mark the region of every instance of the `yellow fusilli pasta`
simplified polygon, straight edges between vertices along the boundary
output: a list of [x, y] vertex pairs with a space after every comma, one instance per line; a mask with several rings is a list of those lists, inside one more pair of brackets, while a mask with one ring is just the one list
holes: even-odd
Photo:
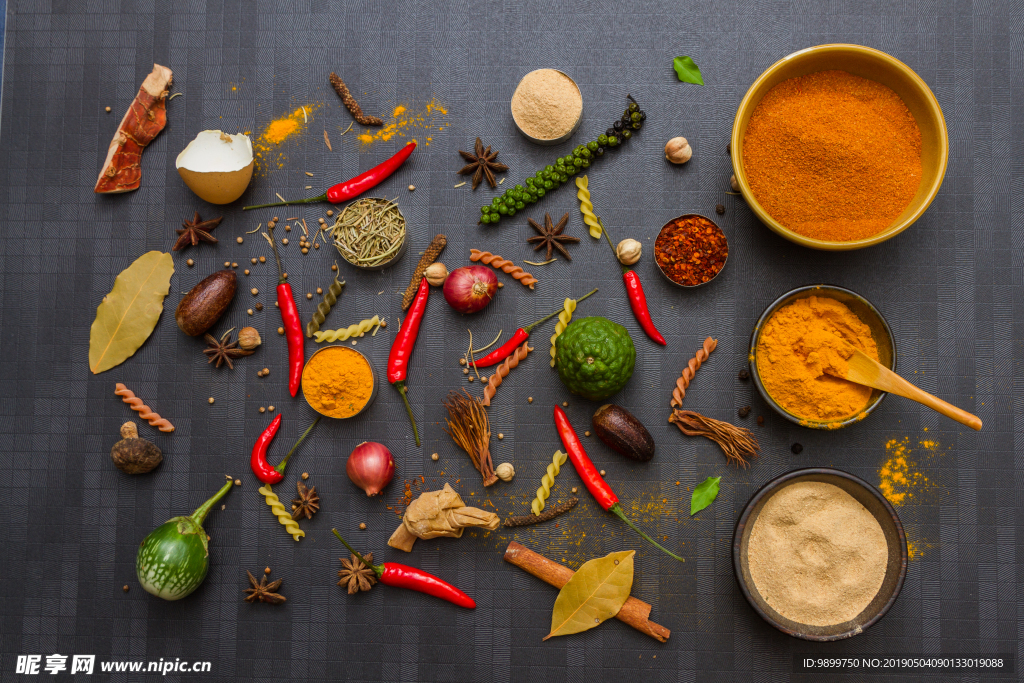
[[566, 297], [563, 306], [563, 310], [559, 312], [558, 317], [554, 332], [550, 339], [551, 346], [550, 351], [551, 360], [550, 365], [553, 369], [555, 366], [555, 357], [556, 353], [555, 346], [556, 339], [563, 333], [571, 320], [573, 312], [577, 309], [577, 301]]
[[536, 497], [531, 504], [531, 510], [535, 515], [539, 515], [545, 508], [545, 502], [550, 496], [550, 490], [554, 483], [555, 477], [559, 474], [561, 466], [564, 465], [567, 459], [567, 454], [559, 450], [554, 453], [552, 461], [547, 467], [546, 471], [542, 479], [540, 488], [537, 489]]
[[258, 489], [259, 493], [264, 496], [273, 513], [291, 536], [296, 541], [305, 536], [305, 532], [299, 528], [298, 523], [293, 519], [291, 514], [280, 501], [278, 497], [272, 490], [270, 484], [266, 484]]
[[375, 336], [376, 329], [382, 322], [379, 316], [376, 315], [371, 318], [363, 320], [346, 328], [334, 330], [319, 331], [313, 332], [316, 343], [329, 342], [344, 341], [352, 337], [360, 337], [372, 329]]
[[588, 187], [588, 177], [585, 175], [576, 178], [575, 183], [578, 189], [577, 196], [580, 201], [580, 210], [583, 215], [583, 221], [588, 227], [591, 236], [596, 239], [600, 239], [603, 233], [603, 229], [598, 217], [593, 213], [593, 205], [590, 199], [590, 193]]

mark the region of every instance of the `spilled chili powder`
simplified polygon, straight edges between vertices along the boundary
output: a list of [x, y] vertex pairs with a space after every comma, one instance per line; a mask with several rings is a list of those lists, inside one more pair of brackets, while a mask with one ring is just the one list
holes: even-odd
[[673, 281], [686, 286], [698, 285], [710, 280], [720, 272], [728, 256], [728, 245], [725, 235], [715, 223], [701, 216], [682, 216], [663, 227], [655, 243], [655, 258], [662, 271]]
[[919, 189], [922, 177], [921, 132], [911, 112], [896, 93], [882, 84], [841, 71], [825, 71], [780, 82], [765, 95], [751, 116], [743, 142], [743, 162], [748, 182], [757, 200], [769, 215], [782, 225], [806, 237], [830, 241], [850, 241], [871, 237], [886, 229], [905, 210]]

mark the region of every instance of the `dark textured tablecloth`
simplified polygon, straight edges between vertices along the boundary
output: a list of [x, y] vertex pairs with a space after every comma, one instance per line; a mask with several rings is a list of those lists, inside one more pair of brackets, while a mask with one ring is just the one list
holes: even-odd
[[[13, 0], [8, 3], [0, 141], [0, 484], [4, 547], [0, 566], [0, 679], [15, 680], [19, 655], [95, 654], [97, 678], [148, 680], [157, 674], [102, 674], [102, 661], [210, 661], [210, 674], [169, 673], [167, 680], [584, 681], [822, 680], [794, 673], [793, 653], [846, 656], [1016, 653], [1024, 630], [1020, 432], [1023, 424], [1024, 79], [1020, 5], [1009, 2], [466, 3], [208, 2]], [[569, 214], [573, 261], [529, 268], [541, 280], [533, 292], [510, 280], [485, 312], [463, 319], [432, 294], [407, 385], [424, 443], [415, 448], [400, 397], [382, 378], [376, 403], [357, 420], [321, 422], [276, 489], [289, 498], [302, 471], [318, 489], [323, 507], [296, 544], [271, 515], [247, 464], [252, 442], [271, 419], [258, 408], [271, 405], [285, 418], [270, 459], [282, 457], [314, 413], [287, 393], [285, 344], [273, 303], [274, 269], [248, 260], [270, 250], [252, 230], [274, 215], [317, 221], [326, 205], [242, 213], [241, 204], [310, 194], [377, 164], [413, 136], [421, 143], [411, 160], [377, 192], [397, 199], [408, 220], [411, 249], [394, 268], [371, 274], [340, 264], [347, 286], [328, 328], [380, 313], [389, 327], [357, 345], [382, 372], [401, 313], [398, 302], [419, 254], [436, 232], [448, 234], [448, 268], [466, 264], [471, 246], [531, 261], [525, 217]], [[807, 251], [769, 232], [729, 190], [728, 140], [737, 103], [753, 80], [774, 61], [798, 49], [828, 42], [858, 43], [885, 50], [913, 68], [934, 89], [949, 126], [950, 163], [941, 191], [921, 221], [884, 245], [850, 253]], [[535, 353], [505, 381], [491, 410], [493, 461], [514, 463], [516, 478], [485, 490], [467, 458], [442, 430], [444, 392], [468, 384], [457, 364], [472, 328], [478, 345], [531, 321], [597, 286], [601, 292], [580, 305], [576, 316], [605, 315], [628, 327], [638, 348], [637, 372], [615, 400], [644, 420], [658, 444], [651, 464], [629, 463], [592, 438], [584, 441], [631, 516], [687, 558], [681, 564], [652, 549], [580, 491], [581, 505], [557, 524], [419, 542], [410, 556], [386, 547], [404, 482], [424, 477], [417, 491], [451, 483], [469, 504], [492, 506], [503, 516], [524, 511], [558, 442], [551, 405], [562, 402], [581, 433], [597, 405], [570, 395], [547, 365], [551, 323], [535, 331]], [[898, 510], [915, 550], [899, 600], [884, 619], [861, 636], [831, 645], [795, 641], [763, 622], [744, 601], [733, 578], [730, 545], [735, 519], [754, 490], [779, 473], [805, 466], [836, 466], [876, 484], [891, 441], [903, 442], [926, 482]], [[985, 420], [977, 434], [915, 404], [891, 396], [862, 424], [831, 433], [801, 429], [774, 414], [736, 374], [744, 366], [751, 325], [769, 302], [794, 287], [821, 281], [852, 288], [878, 306], [895, 332], [901, 374]], [[641, 134], [590, 170], [594, 204], [616, 239], [635, 236], [646, 248], [638, 267], [668, 348], [657, 347], [637, 328], [608, 246], [585, 235], [573, 189], [564, 188], [497, 227], [476, 225], [479, 209], [495, 191], [460, 186], [458, 149], [470, 150], [477, 135], [500, 152], [506, 188], [605, 128], [623, 110], [630, 92], [649, 114]], [[556, 591], [501, 560], [512, 539], [572, 566], [621, 548], [637, 550], [633, 595], [654, 605], [651, 618], [673, 630], [662, 645], [613, 620], [584, 634], [545, 641]], [[198, 210], [204, 218], [224, 214], [217, 243], [174, 254], [176, 272], [156, 331], [132, 359], [95, 376], [87, 364], [90, 325], [116, 274], [147, 250], [171, 250], [179, 224]], [[318, 104], [305, 131], [281, 144], [282, 160], [256, 176], [242, 200], [224, 209], [204, 204], [182, 184], [174, 158], [201, 129], [259, 132], [274, 118], [307, 104]], [[172, 516], [189, 513], [219, 487], [226, 472], [243, 481], [207, 519], [212, 567], [203, 586], [187, 599], [169, 604], [144, 593], [134, 576], [135, 550], [146, 533]], [[175, 71], [168, 127], [144, 152], [142, 188], [122, 196], [96, 196], [92, 189], [110, 137], [154, 61]], [[265, 343], [231, 371], [206, 365], [202, 340], [183, 336], [172, 317], [181, 295], [225, 261], [239, 262], [239, 294], [216, 331], [253, 324]], [[724, 273], [710, 286], [683, 292], [660, 278], [651, 256], [653, 237], [666, 221], [685, 212], [713, 213], [720, 202], [732, 253]], [[508, 103], [519, 77], [538, 67], [558, 67], [577, 79], [585, 101], [584, 122], [572, 142], [554, 149], [532, 146], [513, 127]], [[763, 451], [750, 470], [730, 469], [713, 443], [684, 437], [666, 421], [671, 385], [708, 334], [720, 343], [686, 394], [687, 408], [752, 427]], [[475, 612], [387, 586], [353, 597], [335, 585], [343, 551], [331, 527], [379, 560], [402, 561], [433, 571], [476, 597]], [[150, 475], [128, 476], [115, 469], [107, 455], [130, 411], [112, 391], [122, 381], [178, 428], [170, 436], [139, 426], [164, 452], [164, 463]], [[332, 69], [342, 75], [369, 114], [439, 102], [448, 113], [403, 138], [363, 146], [326, 78]], [[384, 441], [396, 455], [399, 472], [385, 499], [369, 499], [345, 477], [345, 458], [363, 440]], [[314, 309], [304, 294], [330, 284], [333, 248], [300, 255], [294, 230], [283, 258], [305, 319]], [[283, 581], [284, 606], [242, 603], [246, 572], [268, 567]], [[689, 519], [689, 488], [709, 476], [722, 476], [722, 494], [708, 509]], [[664, 163], [662, 146], [677, 134], [690, 139], [695, 157], [682, 168]], [[691, 54], [704, 72], [705, 88], [676, 81], [671, 59]], [[914, 681], [924, 673], [863, 672], [833, 675], [844, 680]], [[581, 481], [567, 466], [554, 487], [559, 500]], [[934, 673], [927, 680], [962, 680], [959, 673]], [[754, 408], [745, 423], [735, 413], [744, 404]]]

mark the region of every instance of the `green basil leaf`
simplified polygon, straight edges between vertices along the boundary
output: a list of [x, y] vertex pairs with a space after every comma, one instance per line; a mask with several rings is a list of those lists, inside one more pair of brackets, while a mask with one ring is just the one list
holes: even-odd
[[719, 484], [721, 477], [710, 478], [709, 477], [694, 489], [691, 499], [691, 516], [706, 508], [716, 499], [719, 492]]
[[699, 68], [690, 56], [677, 56], [674, 60], [673, 66], [679, 81], [692, 83], [703, 86], [704, 82]]

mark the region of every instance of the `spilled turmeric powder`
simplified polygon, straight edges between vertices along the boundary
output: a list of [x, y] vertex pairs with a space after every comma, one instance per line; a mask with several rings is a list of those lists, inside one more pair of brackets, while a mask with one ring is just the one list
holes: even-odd
[[[402, 105], [396, 106], [389, 120], [380, 128], [372, 130], [367, 130], [357, 136], [360, 142], [367, 145], [380, 141], [386, 141], [396, 136], [403, 137], [416, 130], [444, 130], [445, 121], [443, 117], [447, 115], [447, 109], [433, 98], [421, 110], [413, 111]], [[429, 146], [431, 138], [427, 137], [424, 146]]]
[[917, 469], [917, 463], [910, 459], [909, 438], [905, 437], [901, 439], [890, 439], [886, 444], [886, 460], [878, 472], [880, 482], [879, 489], [892, 505], [899, 506], [904, 504], [929, 484], [929, 479]]
[[299, 106], [293, 111], [269, 122], [253, 144], [257, 169], [265, 171], [272, 165], [282, 169], [286, 157], [277, 147], [296, 134], [304, 130], [312, 117], [313, 112], [323, 105], [319, 103], [313, 103]]

